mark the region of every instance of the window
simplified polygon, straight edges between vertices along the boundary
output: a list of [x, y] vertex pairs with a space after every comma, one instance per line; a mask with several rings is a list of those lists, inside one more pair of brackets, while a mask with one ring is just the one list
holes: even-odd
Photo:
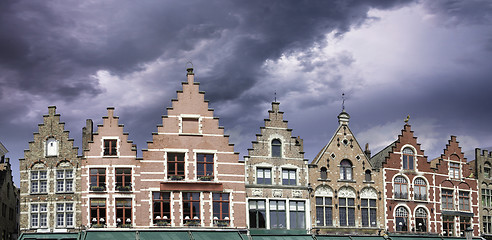
[[296, 185], [296, 170], [294, 169], [282, 169], [282, 185]]
[[213, 179], [214, 173], [214, 155], [212, 154], [197, 154], [197, 177], [202, 180], [209, 180]]
[[115, 139], [105, 139], [104, 142], [104, 156], [116, 156], [117, 154], [117, 140]]
[[171, 214], [171, 207], [170, 192], [154, 192], [153, 195], [153, 223], [156, 225], [168, 225], [170, 224]]
[[345, 159], [341, 161], [340, 166], [340, 179], [343, 180], [352, 180], [352, 164], [349, 160]]
[[460, 164], [458, 163], [454, 163], [450, 162], [449, 165], [449, 174], [450, 178], [459, 179], [460, 177]]
[[492, 205], [492, 191], [489, 189], [483, 189], [482, 187], [482, 205], [486, 207], [491, 207]]
[[424, 201], [427, 200], [427, 186], [426, 181], [422, 178], [416, 178], [414, 181], [414, 199], [416, 200], [420, 200]]
[[484, 166], [484, 170], [483, 168], [484, 174], [484, 178], [490, 178], [490, 175], [491, 167], [489, 163], [485, 163]]
[[490, 232], [491, 234], [492, 228], [492, 216], [483, 216], [483, 222], [482, 220], [483, 228], [483, 233], [489, 234]]
[[408, 231], [408, 212], [406, 208], [401, 206], [397, 208], [395, 213], [396, 219], [396, 231], [400, 232], [404, 232]]
[[31, 171], [31, 193], [47, 193], [47, 172], [45, 171]]
[[116, 225], [119, 226], [125, 225], [127, 226], [132, 224], [132, 199], [115, 199], [116, 201]]
[[442, 209], [454, 209], [453, 202], [453, 190], [443, 189], [442, 190]]
[[398, 199], [408, 199], [408, 188], [407, 181], [404, 177], [400, 176], [399, 176], [395, 178], [394, 183], [394, 190], [395, 198]]
[[185, 154], [183, 153], [169, 153], [167, 154], [168, 168], [168, 175], [170, 179], [175, 180], [180, 180], [184, 178], [185, 168]]
[[90, 190], [93, 191], [104, 191], [106, 190], [106, 186], [105, 179], [106, 181], [105, 174], [105, 170], [107, 169], [101, 168], [93, 168], [95, 169], [90, 169]]
[[257, 168], [257, 184], [271, 184], [271, 168]]
[[36, 204], [31, 204], [31, 228], [47, 228], [47, 204], [45, 203], [34, 203]]
[[353, 198], [339, 198], [339, 208], [340, 226], [355, 226], [355, 199]]
[[270, 226], [272, 229], [279, 228], [286, 228], [286, 214], [285, 201], [270, 200]]
[[371, 182], [372, 181], [372, 177], [371, 172], [368, 168], [365, 172], [365, 179], [363, 179], [367, 182]]
[[[185, 222], [185, 224], [189, 221], [193, 220], [194, 221], [200, 221], [200, 193], [196, 192], [192, 193], [183, 193], [183, 214]], [[198, 224], [200, 223], [196, 223], [194, 224]]]
[[459, 192], [459, 210], [464, 211], [468, 211], [470, 210], [469, 193], [470, 192], [460, 191]]
[[223, 225], [227, 226], [228, 225], [229, 217], [229, 194], [227, 193], [213, 193], [213, 218], [215, 222], [216, 225]]
[[305, 229], [305, 202], [303, 201], [290, 201], [289, 205], [290, 205], [289, 209], [290, 215], [290, 229]]
[[73, 227], [74, 227], [74, 214], [73, 203], [57, 203], [56, 206], [56, 225], [58, 228]]
[[427, 232], [427, 211], [423, 208], [417, 208], [415, 215], [416, 219], [416, 231], [419, 232]]
[[333, 225], [332, 220], [332, 214], [333, 208], [332, 201], [332, 197], [316, 197], [316, 225], [319, 226], [331, 226]]
[[276, 139], [272, 140], [271, 146], [272, 150], [272, 157], [281, 157], [281, 149], [282, 145], [280, 140]]
[[471, 227], [471, 218], [469, 217], [460, 216], [460, 235], [461, 237], [465, 237], [465, 230], [470, 227]]
[[364, 227], [376, 227], [377, 218], [377, 214], [376, 199], [361, 199], [361, 205], [362, 225]]
[[46, 148], [45, 152], [47, 157], [52, 156], [57, 156], [58, 154], [58, 141], [54, 138], [48, 138], [46, 141]]
[[2, 203], [2, 217], [5, 217], [6, 215], [7, 209], [7, 205], [4, 203]]
[[73, 171], [71, 170], [57, 170], [56, 172], [57, 184], [56, 188], [57, 192], [73, 192]]
[[116, 190], [119, 191], [130, 191], [132, 190], [131, 186], [132, 178], [132, 169], [130, 168], [117, 168], [115, 169], [116, 175]]
[[403, 149], [403, 169], [413, 170], [414, 168], [414, 153], [412, 149], [407, 147]]
[[326, 167], [322, 167], [320, 170], [320, 179], [325, 180], [327, 179], [327, 169]]
[[90, 199], [90, 215], [92, 226], [95, 226], [99, 227], [104, 226], [106, 222], [106, 200], [104, 199]]
[[443, 236], [454, 236], [454, 216], [443, 216], [443, 233], [442, 231]]
[[252, 228], [266, 228], [266, 207], [265, 200], [250, 200], [249, 203], [249, 220], [250, 222], [249, 227]]

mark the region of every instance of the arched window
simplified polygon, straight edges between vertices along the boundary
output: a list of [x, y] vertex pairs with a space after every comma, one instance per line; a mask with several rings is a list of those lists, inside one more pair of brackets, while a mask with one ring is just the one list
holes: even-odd
[[407, 147], [403, 149], [403, 169], [407, 169], [412, 170], [414, 169], [414, 153], [412, 149]]
[[365, 188], [360, 191], [361, 204], [361, 208], [362, 227], [376, 227], [377, 225], [377, 207], [376, 203], [377, 199], [377, 193], [375, 189], [373, 188]]
[[414, 199], [417, 200], [423, 200], [423, 201], [427, 200], [427, 185], [424, 179], [419, 177], [414, 180]]
[[427, 211], [423, 208], [421, 207], [417, 209], [415, 214], [416, 222], [416, 231], [419, 232], [427, 232]]
[[327, 178], [327, 169], [326, 167], [322, 167], [320, 170], [320, 178], [324, 180], [328, 179]]
[[338, 202], [339, 216], [340, 226], [355, 226], [355, 199], [356, 195], [354, 190], [351, 188], [346, 187], [342, 187], [339, 191], [338, 196]]
[[371, 171], [368, 169], [365, 171], [365, 181], [368, 182], [372, 181]]
[[343, 180], [352, 180], [352, 164], [349, 160], [345, 159], [341, 161], [340, 166], [340, 179]]
[[51, 137], [52, 138], [48, 138], [46, 142], [46, 156], [57, 156], [58, 154], [58, 142], [55, 138]]
[[326, 186], [322, 186], [317, 188], [315, 192], [315, 196], [316, 218], [316, 226], [333, 226], [333, 193], [332, 189]]
[[272, 153], [272, 157], [281, 157], [281, 141], [277, 139], [273, 139], [275, 140], [272, 140], [271, 147]]
[[394, 183], [394, 194], [396, 199], [408, 199], [408, 188], [407, 181], [404, 177], [400, 176], [399, 176], [395, 178]]
[[395, 212], [396, 220], [396, 231], [401, 232], [409, 231], [408, 230], [408, 212], [406, 208], [402, 206], [401, 206], [397, 208]]

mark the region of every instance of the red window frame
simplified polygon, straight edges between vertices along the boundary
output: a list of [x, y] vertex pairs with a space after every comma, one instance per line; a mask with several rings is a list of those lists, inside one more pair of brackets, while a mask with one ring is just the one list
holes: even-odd
[[[102, 199], [96, 198], [94, 199], [90, 199], [90, 217], [92, 224], [104, 224], [107, 222], [106, 213], [106, 199]], [[94, 206], [93, 207], [93, 202], [98, 201], [102, 201], [100, 200], [104, 201], [104, 205], [103, 206], [94, 204]], [[93, 211], [97, 212], [95, 216], [94, 215]], [[93, 221], [94, 217], [96, 220], [97, 221]], [[101, 221], [101, 219], [104, 219], [104, 221]]]
[[[163, 216], [167, 216], [167, 221], [170, 221], [171, 217], [171, 205], [170, 192], [154, 192], [153, 195], [153, 220], [154, 224], [156, 224], [160, 221], [166, 221], [165, 217]], [[164, 211], [164, 210], [166, 206], [169, 211]]]
[[441, 199], [442, 204], [442, 208], [445, 209], [454, 209], [453, 192], [453, 190], [443, 189], [442, 192], [441, 196], [442, 200]]
[[167, 153], [168, 169], [168, 175], [171, 176], [180, 176], [184, 177], [185, 175], [185, 154], [183, 153]]
[[[230, 207], [229, 200], [229, 193], [213, 193], [213, 214], [214, 220], [229, 220], [229, 212], [230, 212], [229, 205]], [[228, 219], [225, 219], [226, 216]], [[217, 217], [217, 219], [214, 218]]]
[[[106, 169], [104, 168], [92, 168], [88, 171], [90, 171], [90, 186], [93, 187], [106, 187], [106, 173], [105, 175]], [[96, 181], [97, 182], [93, 182], [93, 178], [91, 177], [95, 177]], [[94, 170], [96, 171], [93, 171]]]
[[[190, 220], [199, 220], [201, 219], [200, 212], [200, 193], [198, 192], [183, 192], [183, 218], [185, 221]], [[186, 219], [186, 216], [190, 217], [188, 218], [190, 219]]]
[[[122, 187], [131, 186], [132, 169], [130, 168], [117, 168], [115, 169], [116, 181], [116, 187]], [[128, 177], [129, 179], [129, 180], [127, 179]]]
[[117, 155], [117, 140], [115, 139], [105, 139], [104, 142], [104, 156], [113, 156]]
[[459, 201], [458, 206], [459, 204], [459, 210], [464, 211], [469, 211], [470, 209], [470, 196], [469, 192], [465, 191], [459, 191]]
[[197, 155], [196, 153], [197, 161], [197, 177], [201, 177], [208, 176], [213, 178], [214, 174], [214, 154], [208, 154], [198, 153]]
[[[122, 224], [132, 224], [132, 199], [130, 198], [116, 198], [115, 200], [115, 204], [116, 210], [115, 217], [117, 225]], [[120, 221], [122, 222], [118, 222], [118, 219], [122, 220]], [[128, 223], [127, 219], [131, 219]], [[127, 204], [129, 201], [129, 207]]]

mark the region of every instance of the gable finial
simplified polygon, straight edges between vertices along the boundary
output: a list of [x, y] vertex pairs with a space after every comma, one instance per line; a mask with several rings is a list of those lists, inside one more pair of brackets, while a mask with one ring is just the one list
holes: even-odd
[[411, 115], [407, 115], [406, 119], [404, 120], [405, 124], [409, 124], [408, 123], [410, 116]]
[[274, 92], [274, 102], [277, 102], [276, 97], [276, 89]]
[[342, 93], [342, 111], [346, 110], [345, 109], [344, 103], [345, 101], [345, 95], [346, 94]]

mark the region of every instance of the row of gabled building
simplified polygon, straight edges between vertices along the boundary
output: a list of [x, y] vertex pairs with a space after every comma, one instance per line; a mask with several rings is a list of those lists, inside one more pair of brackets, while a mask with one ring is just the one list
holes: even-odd
[[475, 237], [490, 233], [492, 220], [488, 211], [492, 206], [492, 193], [489, 189], [491, 155], [477, 151], [477, 160], [468, 163], [454, 135], [450, 140], [441, 156], [431, 161], [427, 159], [410, 126], [407, 122], [395, 141], [372, 157], [367, 145], [363, 151], [349, 127], [349, 114], [344, 110], [338, 116], [339, 125], [333, 136], [310, 163], [304, 156], [302, 138], [292, 136], [277, 102], [273, 102], [269, 116], [244, 160], [240, 159], [213, 113], [194, 79], [193, 69], [188, 69], [187, 78], [167, 112], [147, 148], [142, 150], [142, 157], [137, 157], [137, 148], [128, 137], [114, 112], [114, 108], [110, 108], [95, 133], [92, 120], [88, 120], [83, 130], [82, 156], [80, 156], [54, 107], [49, 107], [49, 111], [25, 154], [25, 158], [20, 160], [20, 228], [22, 232], [77, 232], [88, 229], [111, 229], [126, 228], [149, 229], [191, 228], [208, 229], [240, 229], [265, 233], [279, 231], [320, 234], [352, 234], [381, 235], [385, 233], [432, 234], [447, 236], [463, 236], [464, 231], [470, 227]]

